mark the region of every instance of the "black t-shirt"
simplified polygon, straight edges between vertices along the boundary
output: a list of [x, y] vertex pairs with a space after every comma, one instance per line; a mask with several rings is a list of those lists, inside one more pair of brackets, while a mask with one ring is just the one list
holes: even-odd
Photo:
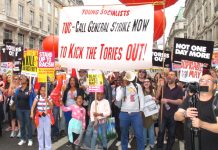
[[[170, 89], [168, 85], [167, 85], [163, 87], [165, 88], [164, 89], [163, 98], [175, 100], [180, 99], [182, 99], [184, 94], [183, 89], [176, 85], [174, 88]], [[174, 116], [174, 114], [177, 110], [178, 109], [178, 105], [173, 105], [175, 104], [168, 103], [168, 104], [170, 107], [169, 111], [168, 109], [167, 111], [165, 107], [162, 108], [164, 108], [163, 111], [164, 116], [168, 117], [169, 116]]]
[[16, 97], [17, 101], [17, 103], [18, 109], [25, 110], [30, 110], [29, 99], [29, 93], [28, 86], [23, 92], [20, 87], [18, 90], [19, 90]]
[[[213, 104], [214, 97], [210, 99], [212, 100], [206, 101], [199, 101], [198, 99], [197, 104], [198, 116], [200, 120], [210, 123], [216, 123], [216, 117], [214, 113], [212, 104]], [[204, 129], [201, 129], [200, 131], [201, 149], [202, 150], [217, 150], [218, 148], [218, 134], [216, 133], [214, 133]], [[190, 129], [191, 127], [191, 123], [190, 119], [187, 118], [185, 121], [185, 127], [184, 131], [185, 133], [184, 137], [185, 141], [185, 149], [187, 150], [191, 150], [191, 144], [192, 146], [191, 139], [191, 133]], [[190, 101], [190, 97], [187, 97], [184, 102], [180, 107], [181, 108], [185, 110], [189, 107]]]

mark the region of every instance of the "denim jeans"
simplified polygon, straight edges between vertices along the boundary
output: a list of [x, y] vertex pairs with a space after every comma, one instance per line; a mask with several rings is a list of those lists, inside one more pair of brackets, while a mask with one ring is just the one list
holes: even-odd
[[[154, 128], [154, 122], [149, 128], [145, 128], [143, 129], [145, 142], [145, 145], [147, 145], [147, 141], [149, 138], [149, 144], [152, 146], [154, 146], [155, 139]], [[148, 139], [147, 137], [148, 134]]]
[[65, 121], [66, 125], [66, 127], [65, 125], [66, 129], [68, 129], [68, 125], [70, 120], [71, 120], [72, 116], [71, 117], [72, 112], [70, 111], [68, 112], [64, 112]]
[[26, 126], [28, 131], [28, 132], [27, 136], [29, 140], [32, 140], [32, 123], [30, 117], [30, 110], [23, 110], [17, 109], [16, 112], [17, 112], [17, 116], [20, 122], [21, 126], [21, 138], [22, 140], [26, 140]]
[[91, 140], [90, 140], [92, 136], [93, 132], [93, 121], [92, 123], [89, 119], [89, 123], [87, 128], [85, 132], [84, 140], [83, 144], [88, 147], [91, 147]]
[[173, 115], [171, 116], [163, 116], [162, 123], [158, 123], [160, 124], [158, 136], [157, 141], [157, 148], [159, 149], [163, 149], [163, 142], [164, 138], [165, 130], [167, 127], [168, 132], [167, 136], [168, 134], [167, 145], [166, 150], [172, 150], [173, 145], [175, 141], [175, 124], [174, 117]]
[[52, 126], [52, 137], [58, 137], [59, 135], [59, 127], [60, 113], [60, 107], [54, 106], [53, 107], [53, 115], [55, 120], [55, 124], [53, 125]]
[[[103, 148], [107, 148], [107, 144], [106, 129], [106, 122], [104, 123], [96, 125], [99, 126], [97, 127], [101, 129], [102, 129], [101, 134], [102, 138], [102, 142]], [[97, 130], [93, 129], [93, 132], [91, 140], [91, 150], [95, 150], [96, 148], [97, 139], [98, 135], [98, 129]], [[94, 126], [93, 127], [94, 129]]]
[[128, 135], [130, 126], [132, 126], [134, 133], [136, 137], [137, 146], [137, 150], [144, 150], [144, 142], [143, 129], [142, 117], [140, 112], [134, 112], [130, 113], [124, 112], [120, 112], [119, 117], [120, 121], [121, 135], [121, 144], [122, 150], [128, 150]]

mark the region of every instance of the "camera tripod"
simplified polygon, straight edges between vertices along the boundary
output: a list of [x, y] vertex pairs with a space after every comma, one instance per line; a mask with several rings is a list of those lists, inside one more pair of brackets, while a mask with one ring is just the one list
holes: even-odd
[[[191, 149], [194, 150], [201, 150], [201, 132], [199, 128], [191, 127], [190, 131], [191, 133], [191, 142], [192, 146]], [[197, 107], [197, 102], [198, 100], [197, 93], [193, 93], [192, 97], [191, 95], [190, 107], [198, 108]]]

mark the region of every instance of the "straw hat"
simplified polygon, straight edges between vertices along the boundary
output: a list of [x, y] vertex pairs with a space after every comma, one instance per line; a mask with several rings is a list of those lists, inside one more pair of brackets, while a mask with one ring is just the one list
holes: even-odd
[[124, 75], [123, 80], [125, 80], [130, 81], [130, 82], [134, 80], [136, 76], [135, 77], [135, 73], [131, 71], [127, 71], [125, 74], [125, 77]]

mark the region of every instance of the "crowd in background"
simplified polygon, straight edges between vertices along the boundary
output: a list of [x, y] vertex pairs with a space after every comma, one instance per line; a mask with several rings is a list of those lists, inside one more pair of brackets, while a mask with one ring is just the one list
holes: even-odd
[[[137, 146], [137, 150], [141, 150], [147, 147], [154, 149], [156, 143], [158, 149], [163, 149], [163, 145], [167, 143], [166, 149], [171, 150], [176, 139], [184, 141], [184, 127], [183, 123], [174, 120], [174, 115], [178, 108], [184, 101], [188, 95], [186, 84], [178, 80], [177, 73], [172, 71], [165, 73], [157, 73], [153, 76], [149, 75], [145, 70], [139, 70], [135, 73], [131, 72], [114, 72], [104, 77], [104, 88], [103, 92], [91, 93], [88, 90], [87, 70], [82, 69], [78, 71], [78, 77], [70, 77], [60, 90], [62, 90], [60, 97], [59, 96], [60, 103], [54, 100], [50, 95], [57, 85], [60, 84], [56, 79], [52, 82], [48, 81], [47, 85], [41, 84], [29, 87], [30, 83], [29, 78], [23, 75], [19, 76], [16, 75], [12, 76], [4, 74], [0, 75], [0, 137], [5, 130], [11, 132], [10, 137], [12, 138], [16, 137], [20, 138], [18, 145], [21, 146], [27, 142], [28, 147], [33, 145], [33, 134], [37, 134], [39, 146], [39, 149], [52, 149], [52, 142], [56, 142], [62, 137], [67, 135], [69, 140], [68, 146], [72, 146], [73, 149], [85, 148], [95, 150], [97, 145], [107, 150], [106, 123], [108, 117], [113, 116], [115, 119], [115, 127], [117, 135], [117, 139], [116, 146], [121, 146], [123, 150], [131, 148], [130, 138], [134, 135], [136, 139]], [[145, 100], [144, 96], [150, 96], [158, 106], [163, 106], [163, 112], [145, 117], [143, 113]], [[216, 82], [218, 80], [218, 76], [215, 69], [211, 69], [209, 73]], [[102, 129], [102, 140], [99, 144], [98, 137], [98, 128]], [[8, 128], [2, 130], [2, 124], [7, 119]]]

